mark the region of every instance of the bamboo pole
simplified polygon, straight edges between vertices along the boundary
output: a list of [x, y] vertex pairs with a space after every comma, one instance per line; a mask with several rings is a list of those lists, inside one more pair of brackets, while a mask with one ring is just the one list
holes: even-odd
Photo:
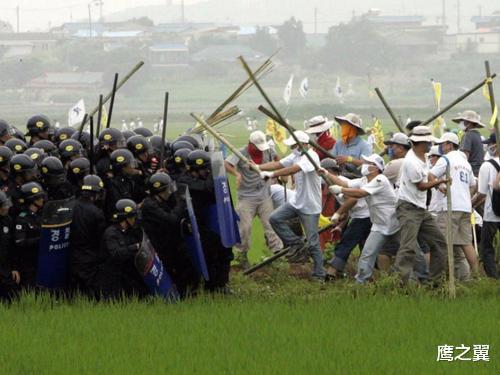
[[[496, 106], [496, 105], [493, 86], [492, 80], [489, 78], [492, 78], [491, 73], [489, 61], [485, 61], [485, 67], [487, 78], [487, 85], [490, 99], [490, 103], [492, 114], [494, 113]], [[496, 136], [497, 150], [500, 150], [500, 128], [498, 118], [498, 116], [495, 121], [494, 126]]]
[[228, 147], [233, 154], [244, 163], [248, 164], [250, 168], [256, 172], [256, 173], [260, 173], [261, 171], [259, 167], [256, 164], [250, 163], [249, 159], [243, 155], [240, 151], [219, 133], [215, 130], [204, 120], [199, 116], [198, 116], [191, 112], [191, 116], [199, 123], [215, 138]]
[[[483, 87], [485, 83], [486, 83], [490, 80], [486, 79], [485, 79], [471, 89], [466, 92], [449, 104], [433, 115], [429, 118], [427, 120], [423, 121], [421, 125], [427, 125], [429, 124], [448, 111], [456, 105], [461, 102], [469, 96], [473, 94], [475, 92]], [[496, 76], [496, 72], [489, 77], [493, 80]]]
[[166, 131], [167, 123], [168, 110], [169, 102], [169, 92], [165, 92], [164, 108], [163, 119], [162, 134], [162, 138], [159, 165], [160, 165], [160, 169], [163, 169], [164, 165], [165, 147]]
[[447, 159], [446, 175], [447, 181], [446, 185], [447, 189], [447, 248], [448, 268], [449, 274], [448, 285], [449, 297], [453, 299], [456, 297], [456, 288], [455, 284], [454, 263], [453, 244], [452, 227], [452, 206], [451, 189], [450, 168], [450, 164]]
[[[89, 154], [90, 170], [90, 174], [94, 174], [94, 124], [93, 117], [90, 117], [90, 135], [89, 148], [90, 146]], [[101, 98], [102, 100], [102, 96], [101, 94]]]
[[115, 73], [112, 91], [111, 94], [111, 99], [110, 103], [109, 112], [107, 118], [106, 128], [108, 128], [111, 126], [111, 122], [113, 113], [116, 92], [118, 88], [117, 86], [118, 82], [118, 73]]
[[394, 123], [401, 133], [405, 133], [402, 126], [395, 115], [393, 111], [387, 102], [382, 94], [382, 93], [378, 87], [374, 89], [377, 95], [381, 101], [386, 110], [389, 114]]

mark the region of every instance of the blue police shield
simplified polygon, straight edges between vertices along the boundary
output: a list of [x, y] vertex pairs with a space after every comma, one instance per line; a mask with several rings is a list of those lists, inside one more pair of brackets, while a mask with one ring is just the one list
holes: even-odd
[[201, 242], [199, 230], [195, 213], [193, 208], [192, 201], [189, 191], [188, 187], [185, 185], [180, 185], [179, 187], [182, 191], [180, 196], [183, 196], [186, 203], [189, 219], [191, 226], [191, 233], [186, 236], [185, 240], [188, 247], [193, 264], [200, 275], [207, 281], [209, 280], [208, 268], [207, 267]]
[[72, 218], [74, 204], [74, 200], [70, 198], [65, 200], [51, 201], [47, 202], [44, 206], [42, 220], [37, 269], [37, 285], [45, 288], [54, 289], [65, 287], [67, 283], [70, 239], [70, 229]]
[[152, 295], [161, 296], [169, 300], [175, 300], [179, 298], [178, 292], [169, 275], [163, 265], [151, 243], [147, 236], [143, 231], [143, 239], [141, 245], [141, 247], [135, 257], [135, 264], [138, 271], [143, 277], [145, 283], [148, 287]]
[[223, 156], [221, 152], [216, 152], [212, 154], [211, 161], [212, 173], [214, 181], [214, 191], [216, 199], [216, 204], [208, 208], [207, 213], [209, 216], [210, 229], [219, 234], [223, 247], [230, 248], [241, 242], [238, 225], [238, 217], [234, 209], [230, 188], [225, 169]]

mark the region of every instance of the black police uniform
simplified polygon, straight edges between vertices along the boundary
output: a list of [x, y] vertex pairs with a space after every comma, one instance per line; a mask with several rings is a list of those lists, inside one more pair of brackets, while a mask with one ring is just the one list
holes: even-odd
[[105, 298], [119, 298], [121, 295], [128, 296], [136, 295], [140, 297], [148, 294], [148, 290], [135, 266], [134, 261], [138, 248], [142, 240], [142, 229], [134, 227], [124, 230], [117, 224], [113, 224], [105, 230], [101, 243], [101, 252], [103, 256], [103, 262], [99, 268], [96, 278], [96, 284], [101, 295]]
[[17, 268], [13, 256], [14, 244], [12, 236], [12, 219], [8, 216], [0, 216], [0, 301], [5, 300], [9, 300], [14, 297], [18, 290], [18, 286], [12, 278], [11, 271]]
[[14, 225], [15, 255], [21, 276], [21, 284], [24, 288], [29, 287], [34, 287], [36, 283], [36, 270], [37, 266], [42, 217], [41, 212], [34, 212], [28, 209], [23, 209], [15, 219]]
[[104, 213], [91, 199], [85, 196], [80, 196], [76, 202], [73, 211], [73, 218], [71, 226], [70, 239], [70, 272], [72, 287], [78, 288], [81, 292], [91, 295], [95, 290], [95, 279], [98, 266], [102, 263], [103, 259], [100, 249], [100, 242], [106, 227]]
[[63, 200], [74, 197], [75, 193], [75, 189], [71, 183], [67, 181], [64, 181], [56, 185], [46, 185], [44, 186], [47, 193], [47, 197], [49, 201]]
[[167, 201], [159, 201], [153, 197], [148, 196], [145, 200], [141, 212], [141, 218], [140, 222], [168, 273], [171, 277], [181, 296], [197, 288], [200, 279], [193, 265], [186, 245], [183, 239], [183, 235], [189, 228], [182, 228], [183, 219], [187, 219], [187, 213], [185, 203], [179, 200], [172, 194]]
[[208, 270], [210, 280], [205, 283], [205, 288], [212, 291], [216, 291], [226, 286], [229, 281], [230, 264], [234, 257], [231, 248], [227, 248], [223, 246], [219, 235], [209, 229], [208, 217], [204, 214], [204, 210], [215, 203], [214, 183], [211, 175], [205, 180], [196, 178], [189, 174], [184, 174], [179, 177], [178, 182], [186, 184], [190, 191], [195, 212], [199, 225], [200, 235]]
[[121, 173], [120, 171], [115, 171], [113, 177], [105, 180], [106, 189], [105, 210], [106, 219], [110, 220], [115, 208], [115, 204], [121, 199], [130, 199], [136, 202], [142, 202], [145, 197], [145, 183], [142, 175], [136, 175], [132, 176]]

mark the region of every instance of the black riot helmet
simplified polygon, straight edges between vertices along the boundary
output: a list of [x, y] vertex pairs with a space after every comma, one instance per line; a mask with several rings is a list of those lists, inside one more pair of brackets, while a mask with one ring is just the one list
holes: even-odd
[[52, 156], [59, 157], [59, 152], [57, 146], [52, 142], [48, 140], [42, 140], [35, 142], [33, 145], [33, 147], [41, 149], [43, 149], [45, 153], [49, 156]]
[[21, 140], [16, 138], [13, 138], [9, 140], [4, 144], [15, 154], [21, 154], [25, 152], [28, 147], [27, 147], [26, 143]]
[[110, 160], [111, 166], [113, 170], [120, 170], [125, 167], [128, 166], [136, 167], [136, 161], [132, 153], [127, 149], [119, 149], [112, 152], [110, 156]]
[[186, 141], [192, 144], [195, 150], [196, 149], [201, 149], [202, 147], [202, 146], [198, 139], [197, 140], [194, 136], [188, 135], [183, 135], [175, 140], [174, 143], [177, 142], [182, 141]]
[[[90, 149], [90, 133], [88, 132], [83, 132], [80, 138], [80, 132], [78, 131], [77, 130], [76, 132], [72, 134], [71, 139], [78, 141], [81, 143], [83, 148], [88, 152]], [[94, 150], [97, 148], [99, 141], [95, 136], [93, 140]]]
[[87, 158], [81, 157], [71, 161], [69, 165], [68, 173], [78, 177], [78, 178], [82, 178], [90, 174], [90, 162]]
[[153, 135], [152, 131], [144, 127], [139, 127], [135, 129], [134, 128], [134, 133], [138, 134], [136, 135], [141, 135], [146, 138], [153, 136]]
[[[156, 135], [151, 137], [150, 136], [149, 140], [152, 146], [154, 154], [158, 157], [159, 157], [161, 153], [162, 141], [162, 137]], [[168, 154], [170, 149], [170, 145], [166, 140], [164, 143], [165, 154]]]
[[19, 154], [12, 156], [10, 163], [11, 174], [20, 174], [26, 172], [36, 172], [37, 168], [36, 169], [36, 164], [28, 155], [22, 154]]
[[118, 129], [112, 128], [107, 128], [102, 131], [99, 135], [99, 144], [100, 148], [107, 148], [112, 147], [117, 148], [124, 147], [125, 143], [125, 140], [122, 134]]
[[50, 127], [50, 122], [48, 118], [46, 116], [42, 115], [36, 115], [29, 118], [29, 119], [27, 123], [27, 128], [28, 132], [25, 134], [28, 136], [38, 135], [41, 133], [48, 131]]
[[83, 178], [83, 183], [81, 189], [82, 193], [85, 194], [94, 194], [99, 197], [103, 195], [104, 189], [104, 184], [102, 180], [99, 176], [95, 175], [88, 175]]
[[192, 151], [186, 148], [184, 148], [177, 150], [174, 154], [173, 161], [175, 166], [180, 169], [188, 167], [187, 166], [187, 158], [188, 156]]
[[135, 217], [137, 214], [137, 205], [133, 200], [129, 199], [120, 199], [115, 206], [115, 210], [113, 216], [113, 220], [116, 222], [120, 222], [128, 218]]
[[11, 159], [14, 154], [8, 147], [4, 146], [0, 146], [0, 168], [7, 167], [8, 167]]
[[9, 140], [13, 135], [13, 130], [9, 123], [4, 120], [0, 119], [0, 142], [4, 143], [5, 142]]
[[47, 185], [53, 186], [61, 183], [65, 181], [65, 169], [62, 163], [58, 158], [54, 157], [47, 157], [42, 161], [41, 168], [41, 172], [44, 180]]
[[23, 132], [16, 127], [14, 126], [12, 126], [12, 137], [16, 138], [20, 140], [21, 140], [26, 143], [26, 139]]
[[172, 153], [174, 153], [178, 150], [184, 148], [190, 149], [192, 152], [195, 148], [192, 143], [189, 142], [184, 140], [180, 140], [182, 141], [176, 141], [172, 143], [171, 148]]
[[73, 139], [69, 139], [64, 141], [59, 144], [59, 151], [62, 161], [66, 161], [73, 158], [82, 156], [83, 152], [83, 147], [81, 143]]
[[137, 135], [134, 131], [128, 130], [124, 130], [121, 132], [123, 136], [126, 141], [130, 138], [136, 135]]
[[40, 198], [45, 198], [45, 193], [42, 187], [39, 183], [35, 182], [29, 182], [22, 185], [20, 189], [21, 198], [19, 203], [28, 204], [32, 203], [36, 200]]
[[151, 144], [144, 136], [140, 135], [134, 135], [127, 140], [127, 148], [133, 153], [135, 157], [146, 152], [149, 153], [153, 150]]
[[168, 189], [171, 192], [175, 191], [175, 183], [168, 174], [162, 172], [158, 172], [151, 176], [148, 182], [148, 189], [151, 195], [155, 195], [159, 193]]
[[47, 155], [43, 149], [34, 147], [30, 147], [23, 153], [29, 156], [32, 160], [34, 160], [37, 165], [40, 166], [42, 161], [47, 157]]
[[66, 140], [72, 138], [72, 135], [76, 132], [74, 128], [68, 127], [62, 127], [64, 128], [60, 128], [55, 131], [54, 140], [57, 145]]
[[194, 150], [189, 153], [186, 160], [186, 164], [189, 168], [189, 170], [193, 171], [203, 169], [209, 169], [211, 166], [211, 158], [209, 153], [205, 151], [201, 150]]

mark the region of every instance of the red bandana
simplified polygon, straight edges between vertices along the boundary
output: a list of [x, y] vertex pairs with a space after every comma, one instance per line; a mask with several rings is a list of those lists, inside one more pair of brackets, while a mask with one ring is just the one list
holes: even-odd
[[253, 162], [259, 165], [260, 164], [262, 164], [263, 160], [263, 156], [264, 156], [263, 152], [258, 149], [253, 143], [249, 143], [247, 149], [250, 156]]
[[[322, 147], [327, 150], [331, 150], [334, 146], [336, 142], [336, 140], [332, 137], [328, 131], [321, 134], [321, 136], [317, 139], [317, 143]], [[323, 154], [321, 151], [317, 150], [316, 151], [321, 160], [327, 157], [327, 155]]]

